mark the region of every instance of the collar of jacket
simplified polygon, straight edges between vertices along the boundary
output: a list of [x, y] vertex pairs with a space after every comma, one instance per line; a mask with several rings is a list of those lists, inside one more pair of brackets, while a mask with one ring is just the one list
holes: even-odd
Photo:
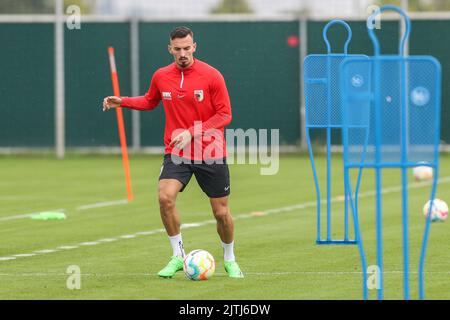
[[177, 62], [173, 62], [173, 67], [176, 71], [181, 73], [182, 71], [184, 74], [185, 75], [190, 73], [196, 68], [197, 62], [196, 64], [196, 60], [194, 57], [194, 61], [192, 65], [186, 68], [181, 68], [175, 63]]

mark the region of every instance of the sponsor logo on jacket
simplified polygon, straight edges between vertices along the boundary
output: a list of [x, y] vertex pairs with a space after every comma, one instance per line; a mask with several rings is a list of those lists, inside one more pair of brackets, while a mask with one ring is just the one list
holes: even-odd
[[171, 92], [162, 92], [162, 99], [165, 100], [172, 100]]

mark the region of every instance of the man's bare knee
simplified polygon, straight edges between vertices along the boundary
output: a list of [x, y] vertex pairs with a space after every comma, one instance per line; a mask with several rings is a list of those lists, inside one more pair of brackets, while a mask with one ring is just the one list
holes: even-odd
[[228, 205], [228, 199], [229, 198], [226, 197], [222, 198], [213, 198], [210, 200], [211, 202], [213, 213], [217, 221], [220, 222], [226, 223], [232, 219]]
[[159, 200], [160, 208], [164, 211], [171, 211], [175, 208], [176, 198], [178, 193], [182, 186], [180, 182], [176, 180], [161, 180], [159, 183], [159, 191], [158, 189], [159, 196]]
[[213, 212], [214, 214], [215, 219], [219, 222], [225, 223], [232, 219], [231, 216], [230, 212], [227, 206], [222, 206], [218, 208], [214, 208]]
[[160, 208], [166, 211], [172, 210], [175, 206], [175, 202], [176, 196], [169, 193], [163, 190], [160, 190], [159, 193], [159, 200]]

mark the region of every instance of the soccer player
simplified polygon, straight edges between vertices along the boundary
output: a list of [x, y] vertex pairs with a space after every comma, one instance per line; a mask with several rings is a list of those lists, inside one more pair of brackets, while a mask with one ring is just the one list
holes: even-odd
[[242, 278], [243, 274], [235, 259], [234, 250], [234, 226], [228, 203], [228, 197], [230, 193], [230, 180], [228, 167], [226, 161], [226, 145], [224, 137], [224, 127], [230, 123], [232, 118], [230, 101], [224, 78], [218, 70], [194, 57], [196, 49], [192, 31], [186, 27], [177, 27], [170, 34], [169, 53], [174, 57], [174, 63], [159, 69], [153, 75], [149, 90], [144, 96], [132, 97], [124, 97], [110, 96], [103, 99], [103, 111], [118, 107], [124, 107], [142, 111], [155, 109], [162, 99], [166, 117], [164, 138], [165, 154], [159, 178], [159, 201], [161, 218], [167, 232], [173, 252], [172, 256], [166, 267], [159, 271], [158, 276], [171, 279], [177, 271], [183, 270], [183, 259], [185, 255], [180, 227], [180, 216], [176, 206], [177, 195], [185, 189], [193, 174], [203, 191], [209, 198], [224, 252], [224, 268], [231, 278]]

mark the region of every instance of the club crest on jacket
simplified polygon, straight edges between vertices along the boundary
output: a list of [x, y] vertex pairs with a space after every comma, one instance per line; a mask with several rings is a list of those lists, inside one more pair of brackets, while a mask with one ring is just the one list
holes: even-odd
[[199, 102], [203, 101], [204, 97], [204, 95], [203, 90], [194, 90], [194, 94], [198, 102]]

